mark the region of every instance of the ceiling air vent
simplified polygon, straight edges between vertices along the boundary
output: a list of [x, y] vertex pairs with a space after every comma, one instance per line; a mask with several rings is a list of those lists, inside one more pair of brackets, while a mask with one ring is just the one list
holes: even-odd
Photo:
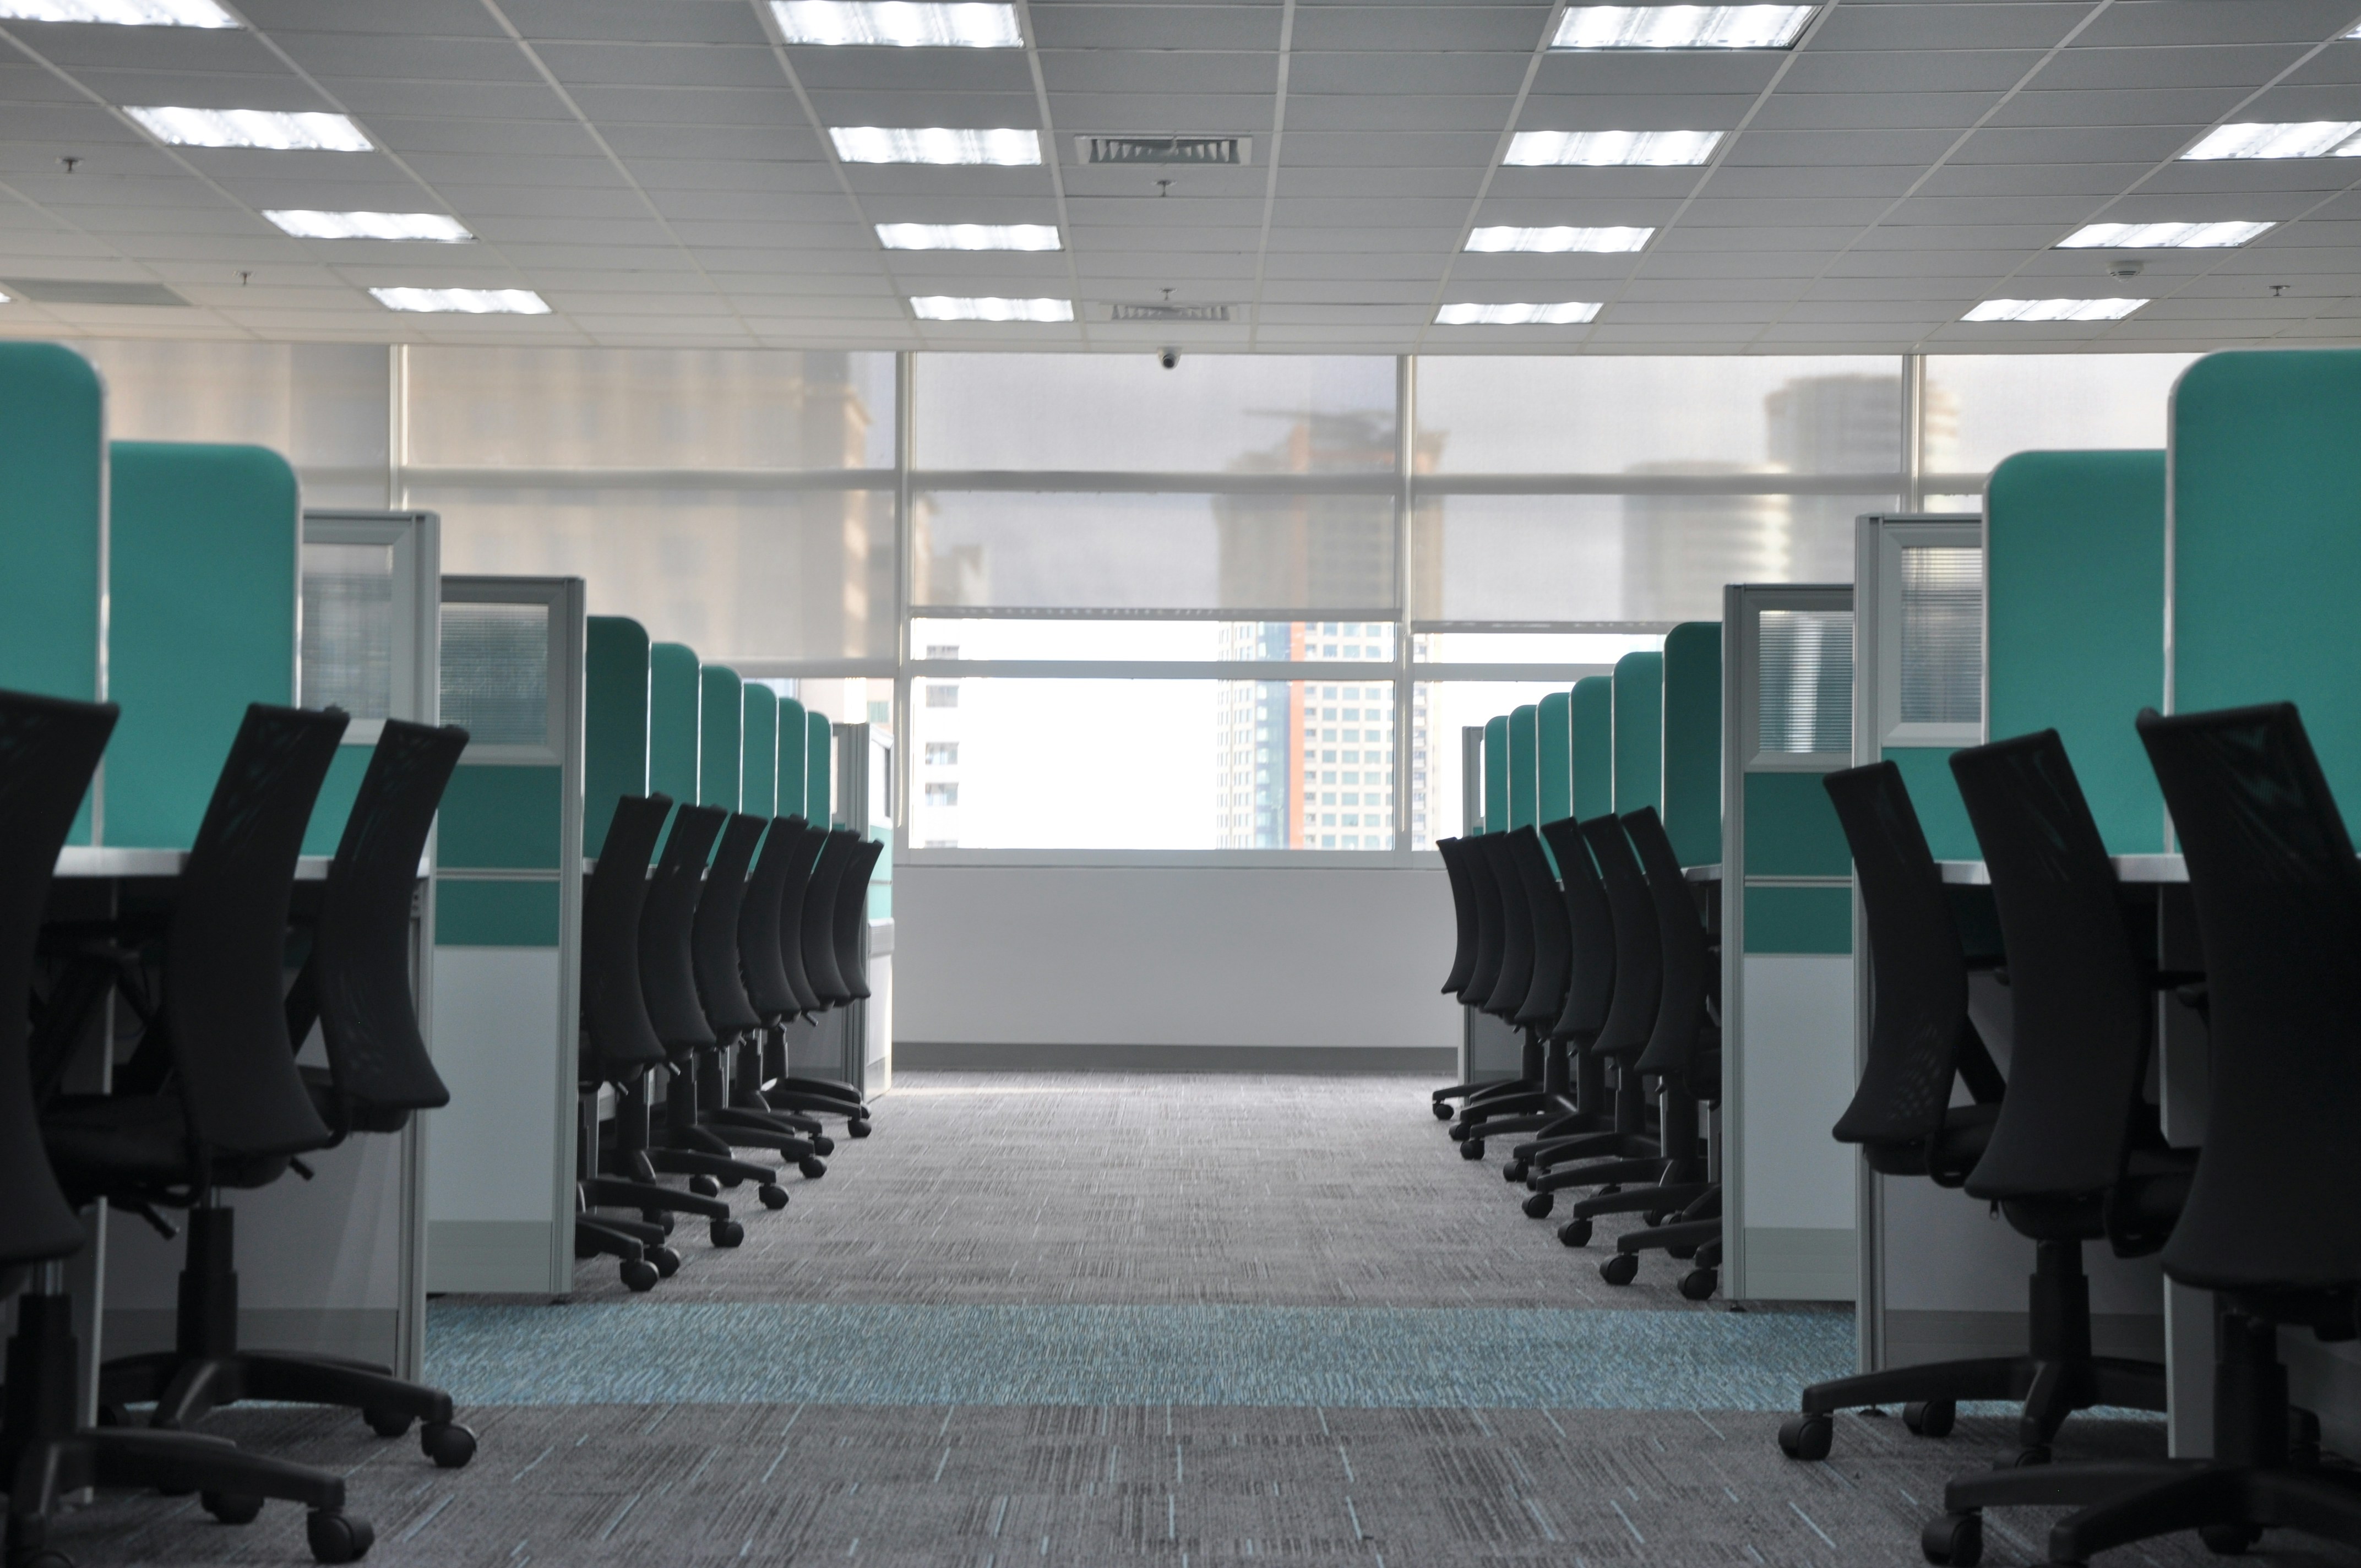
[[23, 279], [0, 282], [0, 289], [27, 302], [41, 303], [133, 306], [185, 307], [189, 302], [168, 288], [152, 283], [43, 279]]
[[1251, 162], [1251, 137], [1181, 137], [1077, 136], [1078, 157], [1086, 164], [1202, 165], [1246, 165]]
[[1228, 323], [1232, 318], [1232, 308], [1229, 304], [1154, 302], [1147, 303], [1119, 303], [1111, 304], [1109, 320], [1115, 322], [1191, 323]]

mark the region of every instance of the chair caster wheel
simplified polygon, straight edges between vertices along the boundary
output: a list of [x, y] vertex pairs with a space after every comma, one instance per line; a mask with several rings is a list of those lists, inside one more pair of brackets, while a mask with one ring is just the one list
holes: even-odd
[[766, 1182], [759, 1190], [760, 1200], [767, 1210], [775, 1211], [785, 1208], [789, 1201], [789, 1196], [784, 1188], [774, 1182]]
[[642, 1259], [625, 1260], [620, 1266], [620, 1277], [628, 1288], [636, 1293], [653, 1289], [661, 1277], [656, 1266]]
[[656, 1268], [662, 1277], [668, 1278], [675, 1275], [682, 1265], [681, 1255], [667, 1245], [660, 1245], [645, 1250], [644, 1258]]
[[385, 1409], [365, 1408], [361, 1412], [363, 1420], [372, 1431], [382, 1438], [392, 1439], [401, 1437], [409, 1430], [412, 1419], [408, 1414]]
[[1479, 1138], [1470, 1137], [1460, 1144], [1460, 1154], [1463, 1158], [1472, 1161], [1479, 1160], [1483, 1157], [1485, 1147], [1483, 1141]]
[[1558, 1240], [1568, 1247], [1585, 1247], [1592, 1238], [1595, 1224], [1590, 1218], [1578, 1216], [1564, 1223], [1557, 1232]]
[[1818, 1461], [1827, 1459], [1832, 1446], [1833, 1420], [1827, 1413], [1808, 1412], [1787, 1418], [1777, 1431], [1777, 1443], [1784, 1454], [1791, 1458], [1806, 1461]]
[[742, 1225], [734, 1220], [721, 1219], [711, 1222], [709, 1229], [709, 1238], [712, 1245], [723, 1248], [733, 1248], [741, 1245], [745, 1237]]
[[864, 1119], [848, 1121], [846, 1130], [849, 1135], [854, 1138], [865, 1138], [871, 1135], [872, 1129], [868, 1119]]
[[1678, 1292], [1684, 1299], [1694, 1301], [1703, 1301], [1713, 1296], [1718, 1287], [1718, 1272], [1711, 1268], [1697, 1268], [1684, 1275], [1677, 1284]]
[[670, 1236], [675, 1227], [675, 1220], [670, 1212], [660, 1210], [646, 1210], [642, 1212], [642, 1218], [644, 1223], [654, 1225], [665, 1235]]
[[2208, 1549], [2216, 1555], [2232, 1556], [2241, 1555], [2260, 1539], [2261, 1531], [2258, 1528], [2243, 1524], [2211, 1524], [2198, 1527], [2198, 1535]]
[[264, 1498], [253, 1495], [204, 1491], [200, 1494], [200, 1502], [205, 1512], [223, 1524], [243, 1525], [252, 1522], [262, 1512]]
[[1995, 1468], [2026, 1468], [2046, 1465], [2051, 1463], [2052, 1452], [2047, 1444], [2029, 1444], [2021, 1447], [2003, 1460]]
[[463, 1469], [475, 1455], [478, 1444], [476, 1436], [470, 1428], [455, 1421], [428, 1421], [421, 1426], [421, 1449], [438, 1467], [445, 1469]]
[[1526, 1160], [1513, 1159], [1502, 1168], [1503, 1181], [1511, 1184], [1521, 1184], [1530, 1173], [1530, 1168]]
[[1450, 1102], [1438, 1100], [1432, 1102], [1431, 1108], [1435, 1119], [1449, 1121], [1454, 1113]]
[[1903, 1417], [1906, 1429], [1918, 1435], [1932, 1438], [1947, 1437], [1953, 1431], [1956, 1415], [1956, 1402], [1948, 1399], [1908, 1402], [1904, 1407]]
[[1639, 1258], [1635, 1253], [1619, 1253], [1602, 1262], [1599, 1272], [1602, 1279], [1610, 1285], [1626, 1286], [1633, 1282], [1639, 1271]]
[[1694, 1260], [1697, 1249], [1694, 1245], [1665, 1249], [1667, 1255], [1676, 1260], [1686, 1261]]
[[719, 1197], [722, 1190], [721, 1183], [711, 1176], [699, 1174], [691, 1178], [688, 1186], [689, 1191], [695, 1196], [710, 1199]]
[[740, 1176], [731, 1176], [722, 1181], [721, 1186], [723, 1190], [735, 1190], [742, 1185], [744, 1179]]
[[1974, 1568], [1981, 1561], [1982, 1540], [1981, 1514], [1976, 1512], [1949, 1514], [1930, 1521], [1922, 1528], [1920, 1545], [1927, 1562], [1941, 1568]]
[[1623, 1190], [1620, 1183], [1609, 1183], [1598, 1189], [1595, 1195], [1603, 1197], [1615, 1195], [1620, 1193]]
[[1521, 1204], [1523, 1213], [1531, 1218], [1541, 1219], [1547, 1217], [1554, 1208], [1554, 1194], [1551, 1191], [1543, 1191], [1530, 1194]]
[[823, 1135], [814, 1135], [809, 1138], [814, 1153], [820, 1156], [831, 1155], [835, 1150], [836, 1146], [833, 1139]]
[[816, 1156], [806, 1156], [798, 1163], [798, 1170], [807, 1179], [816, 1179], [826, 1175], [828, 1168], [826, 1163]]
[[373, 1530], [367, 1520], [339, 1513], [318, 1511], [309, 1514], [306, 1523], [307, 1542], [316, 1562], [326, 1563], [346, 1563], [355, 1562], [365, 1556], [375, 1541]]
[[1454, 1142], [1464, 1142], [1469, 1137], [1472, 1129], [1468, 1124], [1455, 1123], [1448, 1129], [1448, 1135]]

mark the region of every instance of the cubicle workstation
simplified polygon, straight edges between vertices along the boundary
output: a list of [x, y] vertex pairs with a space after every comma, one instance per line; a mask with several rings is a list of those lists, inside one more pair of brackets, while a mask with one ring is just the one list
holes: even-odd
[[[1562, 819], [1573, 815], [1572, 698], [1570, 691], [1545, 695], [1537, 705], [1536, 778], [1537, 820], [1544, 823]], [[1544, 855], [1555, 861], [1545, 841]]]
[[1646, 807], [1662, 806], [1664, 663], [1662, 652], [1632, 652], [1619, 660], [1612, 674], [1612, 808], [1618, 816]]
[[453, 1099], [428, 1128], [429, 1288], [438, 1291], [565, 1293], [571, 1286], [584, 784], [585, 587], [579, 578], [453, 576], [442, 579], [440, 684], [443, 719], [467, 729], [471, 740], [443, 802], [436, 875], [432, 1049]]
[[[1471, 834], [1499, 832], [1513, 825], [1511, 715], [1498, 715], [1487, 720], [1479, 731], [1471, 726], [1468, 731], [1480, 770], [1480, 786], [1462, 796], [1473, 808], [1480, 806], [1480, 817], [1467, 826]], [[1472, 1005], [1462, 1006], [1463, 1069], [1459, 1081], [1471, 1082], [1518, 1078], [1525, 1058], [1521, 1034], [1504, 1021]]]
[[1725, 587], [1721, 641], [1721, 984], [1727, 1292], [1735, 1299], [1842, 1300], [1855, 1299], [1858, 1195], [1852, 1153], [1829, 1137], [1828, 1127], [1850, 1098], [1858, 1069], [1853, 1040], [1853, 939], [1849, 853], [1821, 778], [1852, 762], [1853, 588], [1839, 585], [1732, 585]]
[[1572, 816], [1584, 821], [1614, 810], [1615, 768], [1615, 682], [1610, 674], [1587, 676], [1576, 682], [1569, 694], [1570, 758], [1572, 779]]

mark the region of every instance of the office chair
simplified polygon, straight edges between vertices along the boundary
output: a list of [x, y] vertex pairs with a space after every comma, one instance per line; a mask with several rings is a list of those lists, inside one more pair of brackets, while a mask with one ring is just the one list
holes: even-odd
[[2322, 1341], [2352, 1341], [2361, 1330], [2361, 1210], [2349, 1200], [2361, 1187], [2361, 1022], [2352, 1004], [2353, 954], [2361, 948], [2361, 867], [2293, 704], [2164, 717], [2145, 710], [2136, 721], [2185, 857], [2205, 970], [2211, 1064], [2206, 1139], [2160, 1261], [2167, 1277], [2215, 1297], [2214, 1454], [2211, 1460], [2079, 1464], [1955, 1479], [1921, 1541], [1930, 1561], [1971, 1565], [1981, 1553], [1981, 1508], [2015, 1504], [2081, 1505], [2050, 1529], [2050, 1562], [2083, 1564], [2095, 1552], [2192, 1529], [2215, 1553], [2240, 1553], [2268, 1528], [2285, 1528], [2361, 1547], [2361, 1475], [2321, 1466], [2291, 1450], [2288, 1377], [2277, 1354], [2280, 1328], [2308, 1329]]
[[[731, 815], [697, 895], [690, 934], [694, 992], [708, 1029], [719, 1043], [719, 1049], [697, 1051], [695, 1095], [675, 1099], [675, 1111], [726, 1145], [735, 1134], [751, 1146], [776, 1146], [774, 1139], [788, 1139], [807, 1157], [828, 1153], [833, 1144], [820, 1136], [818, 1122], [788, 1112], [735, 1104], [729, 1094], [731, 1081], [745, 1082], [750, 1075], [739, 1067], [764, 1024], [747, 990], [740, 933], [748, 887], [747, 872], [770, 824], [752, 814]], [[774, 1210], [786, 1202], [785, 1190], [768, 1182], [764, 1201]]]
[[1658, 1080], [1663, 1170], [1653, 1186], [1579, 1201], [1573, 1212], [1582, 1221], [1602, 1212], [1644, 1211], [1653, 1217], [1677, 1212], [1674, 1222], [1620, 1235], [1615, 1255], [1601, 1264], [1600, 1275], [1609, 1284], [1626, 1285], [1636, 1277], [1641, 1251], [1662, 1249], [1697, 1264], [1677, 1284], [1681, 1295], [1695, 1301], [1708, 1299], [1716, 1289], [1722, 1245], [1720, 1182], [1703, 1168], [1700, 1110], [1720, 1102], [1719, 945], [1708, 931], [1694, 891], [1653, 807], [1644, 807], [1621, 817], [1627, 837], [1641, 859], [1656, 920], [1662, 957], [1661, 1001], [1651, 1041], [1633, 1064], [1635, 1077]]
[[[1987, 1146], [2002, 1110], [2003, 1081], [1968, 1014], [1968, 966], [1958, 927], [1899, 769], [1889, 761], [1828, 773], [1823, 780], [1850, 848], [1864, 924], [1872, 1000], [1863, 1069], [1853, 1098], [1832, 1130], [1837, 1141], [1858, 1145], [1871, 1171], [1888, 1176], [1925, 1176], [1946, 1189], [1962, 1186]], [[1802, 1392], [1802, 1411], [1779, 1428], [1779, 1446], [1791, 1457], [1814, 1460], [1828, 1456], [1836, 1409], [1904, 1400], [1905, 1423], [1924, 1435], [1941, 1436], [1950, 1429], [1955, 1382], [1948, 1363], [1930, 1367], [1893, 1368], [1810, 1386]], [[1955, 1108], [1949, 1104], [1955, 1080], [1967, 1086], [1973, 1102]]]
[[[449, 1103], [421, 1035], [411, 988], [412, 912], [420, 865], [442, 795], [468, 740], [466, 730], [388, 720], [370, 758], [327, 875], [308, 956], [284, 1004], [287, 1038], [299, 1043], [321, 1027], [328, 1067], [299, 1069], [299, 1076], [335, 1146], [354, 1133], [401, 1132], [413, 1113]], [[452, 1398], [443, 1390], [394, 1377], [390, 1367], [336, 1358], [239, 1348], [231, 1211], [206, 1206], [191, 1209], [174, 1350], [108, 1361], [100, 1374], [100, 1401], [109, 1409], [153, 1401], [156, 1428], [192, 1427], [215, 1408], [247, 1398], [357, 1409], [379, 1436], [399, 1437], [418, 1420], [423, 1452], [443, 1468], [462, 1468], [475, 1453], [475, 1433], [455, 1420]]]
[[[10, 696], [0, 712], [0, 963], [7, 1003], [0, 1004], [1, 1158], [0, 1235], [6, 1263], [39, 1266], [35, 1293], [23, 1298], [7, 1365], [5, 1470], [12, 1479], [8, 1549], [11, 1564], [63, 1564], [63, 1555], [45, 1549], [47, 1523], [60, 1496], [98, 1484], [197, 1490], [205, 1510], [224, 1522], [249, 1522], [271, 1497], [307, 1504], [309, 1545], [320, 1562], [352, 1562], [370, 1546], [368, 1523], [345, 1515], [343, 1481], [321, 1471], [240, 1453], [227, 1443], [181, 1432], [73, 1430], [75, 1353], [60, 1262], [83, 1242], [71, 1210], [104, 1200], [167, 1229], [157, 1205], [214, 1213], [225, 1249], [229, 1213], [216, 1203], [220, 1188], [261, 1186], [331, 1139], [298, 1077], [280, 1000], [288, 916], [302, 833], [346, 722], [345, 714], [250, 706], [237, 731], [181, 877], [165, 952], [162, 1028], [169, 1033], [172, 1081], [159, 1095], [60, 1095], [37, 1113], [25, 1075], [27, 967], [51, 867], [114, 720], [115, 708]], [[235, 1278], [182, 1274], [181, 1294], [225, 1288], [234, 1312]]]
[[[1565, 899], [1536, 828], [1527, 826], [1506, 834], [1507, 858], [1516, 877], [1512, 897], [1520, 901], [1532, 951], [1531, 975], [1523, 996], [1510, 1008], [1506, 1020], [1522, 1035], [1528, 1058], [1540, 1057], [1538, 1091], [1488, 1099], [1470, 1107], [1467, 1115], [1478, 1136], [1535, 1131], [1562, 1122], [1577, 1110], [1569, 1075], [1565, 1043], [1553, 1029], [1564, 1011], [1572, 958], [1572, 938]], [[1512, 1161], [1503, 1174], [1511, 1182], [1522, 1180]]]
[[[1477, 856], [1494, 892], [1500, 937], [1499, 960], [1489, 988], [1476, 998], [1477, 1010], [1513, 1026], [1531, 992], [1536, 958], [1533, 911], [1511, 846], [1512, 833], [1487, 834], [1476, 842]], [[1490, 1092], [1470, 1097], [1448, 1130], [1465, 1159], [1481, 1159], [1484, 1150], [1483, 1130], [1490, 1117], [1517, 1115], [1547, 1110], [1545, 1051], [1539, 1038], [1528, 1032], [1522, 1039], [1519, 1076]]]
[[[733, 1247], [743, 1241], [743, 1227], [716, 1198], [677, 1191], [658, 1183], [650, 1142], [648, 1078], [655, 1069], [670, 1067], [670, 1058], [650, 1022], [640, 980], [640, 928], [651, 859], [673, 804], [666, 795], [620, 796], [585, 888], [581, 919], [582, 992], [575, 1252], [578, 1259], [604, 1254], [619, 1258], [621, 1281], [639, 1293], [681, 1267], [681, 1258], [666, 1243], [670, 1212], [706, 1217], [712, 1245]], [[602, 1150], [597, 1101], [602, 1086], [615, 1091], [613, 1146]], [[638, 1211], [639, 1218], [592, 1212], [600, 1208]]]
[[[1459, 998], [1473, 974], [1478, 949], [1478, 927], [1475, 889], [1466, 862], [1470, 841], [1461, 838], [1436, 839], [1435, 847], [1443, 861], [1453, 900], [1455, 927], [1455, 943], [1450, 970], [1440, 990], [1443, 994]], [[1436, 1120], [1450, 1121], [1455, 1113], [1449, 1102], [1480, 1091], [1487, 1084], [1471, 1080], [1432, 1091], [1431, 1106]]]
[[[784, 1110], [811, 1120], [809, 1131], [817, 1132], [818, 1113], [844, 1115], [849, 1136], [868, 1136], [868, 1111], [851, 1086], [789, 1075], [785, 1028], [805, 1013], [809, 983], [801, 978], [800, 917], [818, 841], [801, 817], [773, 818], [741, 901], [738, 937], [741, 970], [750, 1000], [763, 1022], [758, 1051], [741, 1056], [743, 1075], [732, 1087], [730, 1104], [752, 1111]], [[791, 943], [786, 911], [791, 900], [796, 913]], [[815, 1136], [815, 1153], [829, 1154]]]
[[847, 991], [843, 1002], [866, 1001], [873, 995], [867, 981], [868, 936], [868, 897], [874, 871], [885, 847], [883, 840], [864, 839], [854, 847], [840, 884], [834, 923], [838, 973]]
[[[1484, 1011], [1499, 981], [1502, 966], [1508, 956], [1504, 890], [1495, 875], [1486, 841], [1499, 835], [1477, 835], [1463, 839], [1463, 860], [1472, 894], [1477, 928], [1477, 942], [1472, 968], [1457, 994], [1464, 1005]], [[1537, 1092], [1541, 1086], [1537, 1063], [1522, 1063], [1518, 1077], [1488, 1081], [1466, 1090], [1461, 1111], [1455, 1113], [1445, 1104], [1439, 1107], [1442, 1119], [1459, 1117], [1490, 1101]], [[1454, 1120], [1448, 1130], [1455, 1142], [1465, 1142], [1470, 1130], [1464, 1121]], [[1480, 1158], [1481, 1150], [1466, 1157]]]
[[[1540, 830], [1556, 862], [1567, 935], [1567, 971], [1564, 1007], [1546, 1031], [1551, 1048], [1561, 1052], [1565, 1086], [1562, 1113], [1540, 1124], [1532, 1140], [1515, 1146], [1503, 1168], [1504, 1180], [1521, 1184], [1530, 1174], [1530, 1160], [1541, 1143], [1611, 1127], [1614, 1113], [1603, 1059], [1591, 1049], [1609, 1011], [1615, 979], [1614, 929], [1611, 909], [1587, 845], [1574, 819], [1567, 818], [1542, 825]], [[1527, 1199], [1527, 1212], [1540, 1218], [1548, 1212], [1546, 1194]]]

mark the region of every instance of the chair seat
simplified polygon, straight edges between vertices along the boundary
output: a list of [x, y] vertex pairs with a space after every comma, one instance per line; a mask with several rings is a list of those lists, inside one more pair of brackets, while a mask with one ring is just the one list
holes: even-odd
[[1928, 1145], [1863, 1144], [1863, 1153], [1872, 1169], [1885, 1175], [1927, 1176], [1941, 1186], [1957, 1187], [1964, 1182], [1989, 1144], [2001, 1110], [1999, 1102], [1977, 1103], [1947, 1108], [1941, 1127]]
[[[189, 1135], [183, 1109], [176, 1094], [147, 1095], [60, 1095], [41, 1111], [43, 1142], [60, 1184], [77, 1203], [109, 1195], [131, 1195], [193, 1185], [197, 1179], [190, 1160]], [[212, 1185], [239, 1188], [265, 1186], [288, 1169], [286, 1156], [219, 1158], [209, 1177]]]
[[407, 1109], [387, 1107], [345, 1101], [337, 1093], [334, 1072], [328, 1068], [299, 1064], [299, 1073], [319, 1117], [332, 1128], [338, 1126], [341, 1115], [349, 1115], [351, 1133], [390, 1134], [401, 1131], [407, 1124], [410, 1113]]

